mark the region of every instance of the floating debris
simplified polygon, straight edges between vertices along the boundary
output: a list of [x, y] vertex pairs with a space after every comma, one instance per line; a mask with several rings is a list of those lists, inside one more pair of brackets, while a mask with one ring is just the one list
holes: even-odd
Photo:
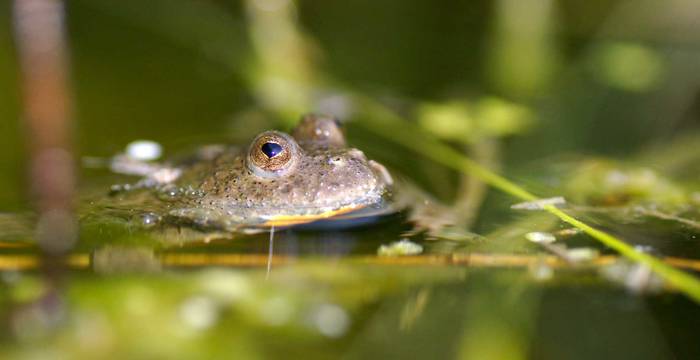
[[547, 232], [530, 232], [526, 234], [525, 233], [525, 238], [530, 241], [536, 243], [541, 244], [543, 243], [550, 244], [556, 241], [556, 237], [552, 234]]
[[392, 243], [388, 245], [381, 245], [378, 250], [377, 254], [380, 256], [396, 256], [417, 255], [423, 252], [423, 247], [419, 244], [412, 242], [407, 239], [403, 239], [399, 241]]
[[624, 260], [620, 260], [608, 266], [601, 268], [600, 273], [603, 277], [615, 283], [622, 285], [631, 292], [636, 294], [647, 293], [657, 293], [662, 291], [664, 286], [664, 281], [647, 266], [639, 264], [632, 263]]
[[574, 236], [582, 233], [583, 231], [577, 228], [567, 228], [558, 231], [554, 233], [555, 236], [559, 238], [565, 238]]
[[593, 260], [599, 256], [598, 250], [592, 248], [584, 247], [579, 248], [566, 249], [566, 260], [573, 262], [585, 262]]
[[653, 246], [649, 245], [645, 245], [637, 244], [639, 245], [634, 245], [634, 249], [637, 251], [649, 254], [652, 254], [656, 252], [655, 248]]
[[137, 140], [128, 144], [126, 148], [126, 155], [133, 159], [137, 160], [146, 161], [152, 161], [158, 159], [162, 154], [162, 148], [160, 144], [156, 142], [148, 140]]
[[649, 168], [643, 167], [636, 167], [609, 160], [598, 159], [586, 161], [580, 164], [565, 185], [564, 190], [575, 204], [609, 207], [631, 206], [645, 204], [662, 204], [668, 206], [685, 204], [688, 200], [688, 194], [680, 185]]
[[566, 201], [563, 197], [559, 196], [550, 198], [540, 199], [533, 201], [524, 202], [515, 204], [511, 206], [511, 209], [516, 210], [523, 210], [534, 211], [543, 210], [547, 206], [553, 206], [558, 207], [562, 206], [566, 204]]
[[553, 244], [557, 239], [552, 233], [546, 232], [531, 232], [524, 235], [526, 239], [541, 246], [548, 251], [558, 256], [568, 262], [573, 264], [581, 262], [587, 262], [593, 260], [599, 256], [598, 250], [591, 248], [584, 247], [569, 249], [563, 244]]

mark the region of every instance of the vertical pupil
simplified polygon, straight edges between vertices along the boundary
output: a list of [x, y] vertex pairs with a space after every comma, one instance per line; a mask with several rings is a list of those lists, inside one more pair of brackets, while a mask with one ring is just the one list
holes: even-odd
[[262, 152], [269, 158], [272, 158], [276, 156], [282, 152], [283, 150], [282, 146], [276, 143], [270, 142], [266, 142], [268, 143], [263, 144], [261, 148]]

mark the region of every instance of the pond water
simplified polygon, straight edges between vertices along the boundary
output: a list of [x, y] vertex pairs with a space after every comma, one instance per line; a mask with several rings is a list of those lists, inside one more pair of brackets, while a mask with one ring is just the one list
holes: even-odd
[[[136, 1], [67, 1], [66, 19], [75, 114], [72, 154], [78, 165], [73, 207], [79, 220], [77, 241], [63, 260], [42, 262], [28, 172], [30, 140], [22, 121], [19, 62], [13, 41], [10, 3], [0, 6], [0, 57], [0, 197], [0, 350], [7, 357], [128, 358], [339, 358], [474, 358], [479, 359], [700, 358], [695, 335], [700, 328], [700, 308], [690, 292], [543, 210], [513, 210], [522, 200], [497, 190], [498, 184], [476, 171], [457, 171], [439, 144], [463, 154], [542, 198], [564, 196], [563, 211], [691, 275], [690, 288], [700, 280], [700, 167], [697, 53], [696, 23], [684, 18], [673, 23], [650, 19], [623, 0], [584, 5], [541, 3], [525, 8], [514, 1], [437, 4], [428, 1], [331, 3], [271, 1]], [[188, 226], [143, 222], [150, 209], [124, 208], [109, 193], [113, 184], [134, 183], [139, 178], [111, 173], [103, 164], [132, 141], [146, 138], [163, 146], [165, 159], [214, 143], [246, 144], [259, 132], [271, 129], [288, 131], [304, 112], [330, 111], [344, 121], [349, 143], [388, 167], [393, 174], [459, 214], [462, 226], [434, 234], [412, 234], [411, 209], [358, 222], [286, 227], [254, 234], [205, 232]], [[646, 4], [640, 8], [663, 14], [691, 13], [697, 6], [687, 0], [665, 5]]]

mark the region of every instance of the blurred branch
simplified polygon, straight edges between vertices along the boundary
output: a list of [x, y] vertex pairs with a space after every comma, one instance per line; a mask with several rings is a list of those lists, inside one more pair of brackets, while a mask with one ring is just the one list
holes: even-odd
[[15, 33], [19, 56], [24, 105], [24, 117], [31, 157], [30, 168], [31, 187], [39, 217], [37, 223], [37, 238], [42, 249], [49, 257], [66, 253], [74, 243], [76, 235], [76, 226], [71, 207], [75, 181], [73, 161], [70, 148], [71, 116], [71, 101], [67, 84], [68, 80], [67, 60], [64, 25], [64, 10], [62, 2], [57, 0], [16, 0], [14, 9]]
[[[462, 174], [460, 178], [460, 184], [454, 205], [453, 206], [455, 212], [462, 215], [462, 225], [468, 228], [472, 227], [478, 216], [480, 208], [487, 194], [488, 190], [487, 184], [479, 179], [467, 174]], [[499, 149], [498, 142], [493, 139], [486, 138], [468, 147], [467, 150], [471, 150], [473, 156], [478, 163], [497, 172], [500, 168]]]
[[67, 53], [65, 40], [63, 3], [59, 0], [16, 0], [14, 4], [14, 26], [20, 66], [27, 140], [30, 148], [30, 183], [38, 216], [36, 227], [36, 238], [43, 255], [42, 264], [48, 291], [29, 306], [20, 309], [13, 314], [15, 321], [23, 321], [30, 317], [35, 317], [39, 326], [38, 331], [58, 325], [64, 312], [62, 295], [59, 291], [64, 267], [64, 258], [77, 239], [77, 225], [72, 209], [75, 178], [70, 139], [72, 110], [68, 87]]
[[[506, 253], [474, 253], [464, 254], [456, 253], [448, 255], [390, 256], [356, 256], [346, 258], [343, 262], [385, 266], [452, 266], [478, 268], [525, 268], [538, 265], [548, 266], [554, 268], [580, 268], [608, 266], [624, 258], [613, 255], [604, 255], [596, 257], [590, 261], [573, 265], [556, 255], [534, 254], [530, 255]], [[266, 269], [268, 262], [268, 256], [263, 254], [213, 253], [164, 253], [155, 257], [165, 267], [191, 267], [214, 266], [247, 267]], [[30, 255], [0, 255], [0, 270], [36, 269], [39, 264], [37, 257]], [[661, 259], [669, 265], [684, 269], [695, 271], [700, 271], [700, 260], [675, 257], [665, 257]], [[88, 254], [75, 254], [65, 258], [65, 264], [75, 269], [85, 269], [93, 266], [93, 257]], [[272, 259], [272, 265], [278, 266], [299, 264], [300, 258], [293, 256], [276, 255]], [[310, 262], [316, 261], [310, 258]]]
[[255, 53], [256, 60], [251, 72], [246, 75], [252, 89], [264, 108], [277, 112], [291, 126], [297, 121], [297, 117], [313, 108], [312, 97], [318, 83], [310, 45], [297, 24], [296, 7], [292, 1], [246, 0], [248, 20], [248, 28]]
[[506, 94], [527, 97], [543, 93], [550, 84], [557, 69], [559, 61], [559, 53], [554, 36], [557, 2], [549, 0], [529, 2], [514, 0], [500, 0], [495, 2], [496, 16], [495, 26], [490, 41], [490, 55], [487, 68], [487, 73], [492, 83]]

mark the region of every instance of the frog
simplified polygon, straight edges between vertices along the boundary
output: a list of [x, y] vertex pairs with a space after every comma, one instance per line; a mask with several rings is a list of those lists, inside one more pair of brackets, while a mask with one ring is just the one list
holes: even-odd
[[110, 166], [114, 172], [142, 177], [134, 184], [112, 186], [112, 195], [124, 198], [126, 193], [138, 192], [152, 203], [158, 203], [156, 217], [166, 219], [168, 223], [191, 226], [204, 230], [232, 232], [244, 231], [251, 232], [307, 224], [323, 220], [346, 218], [355, 214], [388, 214], [397, 211], [391, 204], [395, 185], [393, 177], [383, 165], [367, 157], [361, 150], [348, 146], [342, 125], [335, 117], [321, 114], [305, 114], [290, 133], [273, 130], [265, 131], [254, 137], [246, 147], [223, 145], [211, 145], [202, 147], [191, 156], [159, 163], [135, 159], [125, 155], [114, 156]]

